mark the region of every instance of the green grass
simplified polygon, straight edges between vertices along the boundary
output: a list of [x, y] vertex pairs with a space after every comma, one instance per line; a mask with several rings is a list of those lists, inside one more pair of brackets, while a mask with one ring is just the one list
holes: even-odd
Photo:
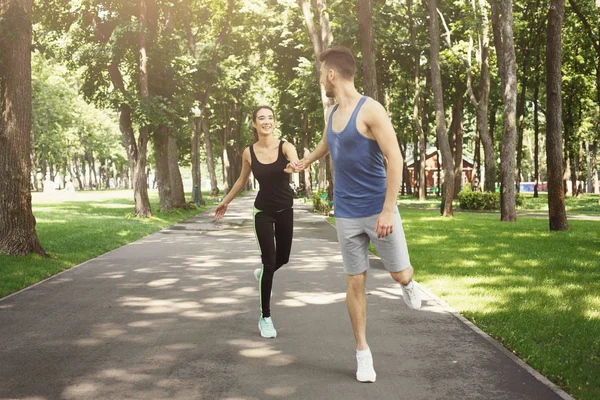
[[[590, 194], [585, 194], [578, 198], [567, 195], [565, 198], [565, 207], [568, 213], [573, 214], [600, 214], [600, 205], [598, 195]], [[548, 211], [548, 197], [547, 193], [541, 193], [538, 198], [534, 198], [532, 194], [525, 194], [525, 206], [522, 210], [541, 211]]]
[[569, 221], [571, 230], [564, 232], [549, 232], [547, 219], [522, 217], [515, 223], [501, 223], [496, 216], [487, 214], [459, 213], [452, 218], [439, 217], [437, 211], [408, 209], [400, 208], [416, 279], [487, 333], [496, 339], [530, 365], [578, 399], [589, 400], [600, 398], [600, 288], [600, 221]]
[[[133, 206], [132, 191], [109, 191], [77, 192], [68, 197], [54, 195], [50, 196], [39, 193], [32, 193], [33, 211], [37, 221], [36, 229], [41, 243], [52, 258], [43, 258], [37, 255], [15, 256], [0, 255], [0, 298], [19, 290], [71, 267], [193, 216], [205, 210], [210, 206], [184, 211], [178, 210], [171, 212], [155, 212], [158, 208], [158, 193], [151, 190], [150, 195], [153, 217], [146, 219], [132, 217]], [[209, 198], [205, 194], [204, 199], [208, 204]]]
[[[565, 208], [568, 214], [595, 215], [600, 215], [600, 205], [598, 195], [592, 194], [585, 194], [578, 198], [567, 195], [565, 198]], [[547, 193], [540, 193], [539, 198], [534, 198], [533, 194], [523, 194], [525, 200], [524, 206], [517, 209], [519, 213], [547, 213], [548, 209], [548, 198]], [[408, 195], [398, 197], [398, 202], [401, 207], [435, 208], [439, 210], [441, 198], [434, 196], [428, 196], [426, 201], [420, 201], [413, 196]], [[459, 203], [456, 199], [453, 203], [455, 210], [460, 210]]]

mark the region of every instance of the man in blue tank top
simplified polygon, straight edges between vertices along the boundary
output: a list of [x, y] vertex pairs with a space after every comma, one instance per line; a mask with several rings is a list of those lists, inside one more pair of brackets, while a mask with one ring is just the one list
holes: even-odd
[[404, 300], [409, 308], [417, 310], [421, 307], [420, 294], [412, 279], [413, 272], [397, 206], [397, 197], [401, 176], [401, 155], [395, 132], [384, 107], [374, 99], [361, 95], [354, 86], [356, 64], [353, 56], [349, 50], [340, 46], [335, 46], [320, 54], [319, 58], [321, 62], [320, 79], [328, 97], [335, 97], [337, 104], [328, 110], [322, 139], [313, 152], [297, 163], [297, 169], [305, 169], [313, 162], [330, 153], [334, 167], [334, 213], [347, 281], [347, 293], [346, 300], [356, 341], [357, 379], [362, 382], [374, 382], [376, 378], [371, 351], [366, 339], [366, 306], [365, 285], [368, 267], [369, 243], [372, 242], [390, 275], [401, 285]]

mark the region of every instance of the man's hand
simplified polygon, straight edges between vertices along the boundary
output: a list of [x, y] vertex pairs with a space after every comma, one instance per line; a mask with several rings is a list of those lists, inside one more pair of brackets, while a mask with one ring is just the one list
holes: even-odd
[[382, 211], [379, 215], [376, 223], [375, 230], [377, 232], [378, 238], [383, 238], [387, 236], [393, 232], [394, 220], [395, 220], [393, 211]]
[[307, 161], [306, 157], [302, 159], [297, 161], [298, 162], [294, 163], [294, 166], [297, 171], [297, 172], [302, 171], [306, 169], [310, 166], [311, 162]]

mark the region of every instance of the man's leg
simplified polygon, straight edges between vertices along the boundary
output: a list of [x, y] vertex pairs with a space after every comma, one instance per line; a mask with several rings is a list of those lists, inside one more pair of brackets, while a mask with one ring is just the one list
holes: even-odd
[[413, 277], [414, 271], [411, 265], [406, 241], [399, 213], [395, 212], [395, 218], [394, 231], [390, 234], [383, 238], [378, 238], [374, 229], [377, 216], [370, 217], [368, 232], [371, 240], [384, 264], [385, 268], [389, 271], [392, 278], [401, 285], [404, 300], [407, 306], [412, 309], [417, 310], [421, 308], [421, 303], [420, 294], [413, 281]]
[[346, 300], [356, 341], [356, 348], [357, 368], [356, 377], [359, 382], [375, 382], [376, 378], [376, 373], [373, 367], [373, 360], [371, 352], [366, 340], [366, 303], [365, 286], [367, 271], [357, 275], [347, 275], [347, 291]]
[[408, 285], [411, 281], [413, 276], [414, 270], [412, 267], [410, 267], [398, 272], [390, 272], [391, 277], [397, 282], [401, 284], [402, 285]]
[[346, 301], [356, 341], [356, 350], [364, 350], [368, 348], [368, 345], [366, 339], [366, 304], [365, 285], [367, 273], [366, 271], [357, 275], [346, 275], [347, 279], [347, 290]]

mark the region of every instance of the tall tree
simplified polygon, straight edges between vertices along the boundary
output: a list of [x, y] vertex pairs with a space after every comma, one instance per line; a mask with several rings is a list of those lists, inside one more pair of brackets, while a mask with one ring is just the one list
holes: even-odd
[[546, 67], [547, 73], [547, 148], [548, 188], [549, 223], [551, 231], [557, 231], [568, 230], [568, 225], [564, 202], [565, 194], [563, 184], [562, 133], [562, 111], [561, 82], [562, 76], [561, 72], [562, 38], [561, 34], [564, 15], [565, 0], [551, 0], [548, 14]]
[[[319, 81], [321, 63], [319, 60], [319, 55], [330, 46], [333, 41], [333, 37], [330, 26], [326, 0], [313, 0], [316, 8], [316, 13], [319, 23], [316, 27], [314, 17], [311, 8], [311, 3], [304, 0], [298, 0], [313, 47], [313, 51], [315, 55], [315, 67], [317, 79]], [[333, 99], [327, 97], [323, 85], [320, 85], [321, 91], [321, 97], [324, 115], [325, 116], [327, 110], [333, 103]]]
[[441, 214], [444, 216], [453, 216], [453, 211], [452, 204], [454, 196], [454, 173], [453, 158], [447, 134], [446, 125], [439, 57], [440, 49], [440, 30], [438, 17], [437, 0], [428, 0], [430, 50], [430, 66], [431, 72], [432, 88], [434, 95], [434, 101], [436, 124], [436, 134], [439, 148], [441, 152], [444, 173], [443, 194]]
[[[596, 83], [596, 93], [597, 115], [600, 115], [600, 41], [598, 31], [600, 27], [600, 20], [597, 24], [595, 29], [584, 11], [577, 0], [569, 0], [569, 4], [581, 22], [586, 33], [585, 38], [591, 42], [595, 55]], [[592, 165], [592, 171], [588, 171], [588, 173], [593, 175], [595, 184], [594, 184], [596, 193], [600, 193], [598, 177], [598, 167], [595, 161]], [[594, 160], [598, 141], [600, 141], [600, 136], [597, 135], [594, 142], [593, 148]], [[600, 7], [600, 0], [596, 0], [595, 3], [596, 12], [597, 14]]]
[[372, 5], [371, 0], [357, 0], [358, 25], [359, 25], [358, 37], [362, 55], [363, 87], [364, 93], [369, 96], [382, 103], [384, 103], [379, 95], [376, 70], [375, 55], [376, 54], [373, 36], [372, 19]]
[[[418, 188], [418, 193], [415, 193], [421, 202], [426, 200], [427, 189], [425, 165], [426, 159], [426, 141], [427, 137], [426, 132], [427, 127], [421, 124], [419, 113], [421, 109], [420, 103], [421, 91], [420, 81], [421, 79], [421, 50], [417, 47], [416, 38], [416, 28], [412, 12], [413, 0], [407, 0], [407, 12], [409, 20], [410, 28], [411, 45], [414, 49], [414, 84], [413, 107], [413, 123], [415, 135], [413, 157], [413, 167], [415, 184]], [[423, 118], [428, 118], [424, 114]]]
[[[204, 67], [200, 66], [199, 70], [207, 71], [208, 73], [203, 80], [203, 85], [199, 85], [195, 95], [196, 105], [196, 109], [192, 125], [193, 129], [192, 138], [193, 151], [198, 154], [197, 144], [200, 142], [200, 138], [204, 138], [204, 144], [211, 187], [211, 195], [217, 195], [219, 191], [215, 169], [214, 155], [206, 110], [216, 78], [216, 72], [220, 57], [220, 49], [228, 34], [235, 3], [234, 0], [227, 0], [227, 8], [221, 28], [218, 34], [215, 38], [209, 65]], [[197, 36], [200, 31], [200, 27], [193, 33], [189, 15], [186, 15], [185, 27], [187, 35], [188, 45], [188, 51], [193, 58], [197, 59]], [[194, 186], [200, 186], [199, 175], [199, 163], [194, 156], [196, 165], [192, 177]], [[199, 74], [197, 79], [201, 80]]]
[[[516, 122], [517, 91], [516, 58], [513, 33], [513, 5], [512, 0], [493, 0], [492, 10], [496, 49], [498, 56], [498, 62], [501, 78], [501, 89], [504, 108], [504, 125], [500, 158], [501, 204], [501, 220], [507, 222], [516, 222], [515, 179], [515, 161], [517, 121]], [[497, 1], [502, 1], [499, 8]]]
[[[151, 212], [147, 188], [147, 177], [146, 173], [147, 153], [147, 148], [149, 137], [149, 128], [144, 120], [139, 128], [138, 145], [138, 155], [133, 172], [134, 195], [136, 207], [135, 211], [136, 215], [147, 217], [151, 216]], [[147, 0], [139, 0], [139, 11], [138, 18], [140, 25], [140, 29], [138, 33], [139, 47], [139, 63], [138, 67], [139, 79], [139, 96], [141, 105], [144, 106], [147, 102], [149, 98], [148, 79], [148, 69], [147, 42], [146, 33], [148, 22], [148, 13]], [[138, 209], [138, 203], [142, 207]]]
[[[315, 55], [315, 67], [317, 80], [320, 80], [320, 73], [321, 63], [319, 60], [319, 55], [330, 46], [333, 40], [327, 9], [327, 0], [313, 0], [318, 18], [319, 23], [318, 27], [316, 26], [311, 8], [311, 4], [305, 0], [298, 0], [313, 47], [313, 51]], [[328, 195], [329, 199], [333, 199], [333, 183], [332, 164], [329, 154], [324, 160], [320, 161], [320, 165], [324, 167], [326, 179], [328, 183]], [[328, 109], [333, 105], [333, 99], [327, 97], [324, 86], [320, 84], [321, 98], [324, 120]]]
[[[489, 130], [488, 117], [490, 86], [490, 26], [488, 12], [484, 0], [478, 0], [478, 8], [473, 4], [474, 13], [480, 15], [481, 23], [479, 26], [479, 46], [480, 62], [478, 91], [476, 96], [472, 89], [471, 84], [471, 73], [468, 74], [468, 82], [469, 94], [471, 102], [476, 109], [476, 128], [484, 150], [484, 190], [494, 192], [495, 190], [495, 168], [493, 138]], [[471, 57], [469, 53], [468, 62], [471, 63]]]
[[0, 108], [1, 112], [0, 123], [0, 253], [19, 255], [33, 253], [48, 256], [37, 238], [36, 221], [32, 211], [30, 185], [30, 168], [32, 104], [31, 65], [32, 21], [31, 23], [32, 0], [1, 0], [0, 5]]

